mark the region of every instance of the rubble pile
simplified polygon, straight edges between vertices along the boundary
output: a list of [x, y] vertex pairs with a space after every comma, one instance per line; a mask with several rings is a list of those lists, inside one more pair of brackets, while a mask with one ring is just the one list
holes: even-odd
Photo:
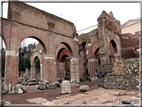
[[36, 84], [36, 88], [41, 90], [50, 89], [54, 89], [58, 87], [61, 87], [61, 84], [64, 79], [63, 78], [60, 78], [56, 79], [54, 83], [49, 83], [48, 81], [42, 82], [40, 82], [37, 86]]
[[129, 65], [126, 65], [123, 71], [123, 75], [134, 75], [139, 74], [139, 62], [137, 62], [137, 63]]
[[25, 93], [26, 92], [23, 86], [19, 84], [17, 85], [10, 85], [12, 84], [7, 85], [5, 82], [2, 86], [3, 86], [3, 94], [18, 94]]

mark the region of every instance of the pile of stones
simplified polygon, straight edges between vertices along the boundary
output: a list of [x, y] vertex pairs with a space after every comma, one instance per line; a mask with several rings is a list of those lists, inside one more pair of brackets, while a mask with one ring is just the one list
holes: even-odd
[[19, 84], [17, 85], [10, 85], [12, 84], [7, 85], [5, 82], [2, 86], [3, 86], [3, 94], [18, 94], [25, 93], [26, 92], [23, 86]]
[[58, 78], [60, 79], [56, 79], [54, 83], [49, 83], [48, 81], [42, 82], [41, 82], [37, 85], [36, 86], [37, 89], [43, 90], [50, 89], [54, 89], [58, 87], [61, 87], [61, 84], [64, 79], [62, 78]]
[[123, 71], [123, 75], [132, 75], [139, 74], [139, 62], [137, 62], [137, 63], [129, 65], [126, 65]]
[[141, 99], [124, 99], [120, 101], [123, 103], [121, 104], [130, 104], [134, 105], [135, 104], [139, 104], [139, 100]]
[[20, 79], [18, 83], [24, 85], [37, 85], [41, 82], [43, 82], [41, 80], [37, 78], [38, 79], [31, 79], [27, 78], [27, 79], [22, 80], [24, 79]]

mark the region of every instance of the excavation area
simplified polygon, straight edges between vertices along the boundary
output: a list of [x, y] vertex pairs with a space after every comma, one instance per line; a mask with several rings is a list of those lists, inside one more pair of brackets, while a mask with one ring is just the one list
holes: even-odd
[[[84, 102], [85, 101], [88, 105], [91, 104], [122, 104], [121, 102], [122, 100], [135, 99], [134, 103], [139, 103], [139, 91], [122, 90], [114, 89], [105, 89], [101, 87], [98, 87], [98, 86], [97, 82], [80, 82], [80, 84], [74, 84], [76, 85], [71, 84], [71, 94], [63, 94], [61, 93], [62, 89], [62, 86], [61, 88], [42, 90], [35, 89], [33, 88], [37, 86], [29, 86], [30, 88], [26, 90], [26, 93], [18, 94], [4, 94], [3, 96], [3, 100], [5, 100], [5, 103], [8, 104], [40, 104], [44, 105], [57, 104], [80, 104]], [[83, 85], [87, 85], [89, 88], [89, 90], [87, 91], [80, 91], [80, 86], [82, 86]], [[116, 102], [117, 97], [118, 97], [118, 100]], [[118, 94], [120, 93], [120, 95]], [[118, 96], [119, 95], [119, 98]]]

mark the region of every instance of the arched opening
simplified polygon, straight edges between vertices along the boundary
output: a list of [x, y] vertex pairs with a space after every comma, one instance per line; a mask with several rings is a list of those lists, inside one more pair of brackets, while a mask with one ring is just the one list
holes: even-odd
[[80, 61], [79, 59], [80, 67], [79, 65], [80, 75], [80, 80], [83, 80], [81, 79], [86, 80], [86, 75], [88, 75], [88, 57], [87, 59], [88, 55], [87, 57], [88, 53], [88, 47], [86, 43], [87, 42], [82, 42], [84, 43], [79, 44], [79, 55], [80, 59], [79, 57]]
[[57, 62], [59, 63], [57, 67], [57, 78], [64, 78], [66, 80], [70, 80], [71, 79], [70, 76], [71, 76], [70, 71], [70, 54], [68, 50], [69, 49], [63, 48], [62, 48], [58, 51], [57, 58]]
[[35, 78], [36, 78], [40, 79], [40, 60], [38, 56], [37, 55], [34, 59], [34, 61], [33, 65], [35, 65], [35, 72], [34, 70]]
[[1, 64], [2, 68], [1, 66], [2, 74], [3, 79], [5, 76], [5, 61], [6, 49], [6, 45], [4, 40], [0, 37], [1, 44], [0, 45], [0, 49], [1, 47], [0, 52], [1, 56], [2, 56], [0, 60], [1, 62]]
[[114, 40], [111, 40], [109, 44], [110, 55], [109, 56], [109, 62], [113, 62], [114, 57], [117, 52], [117, 46]]
[[63, 67], [64, 70], [60, 72], [64, 72], [60, 74], [64, 74], [59, 76], [62, 77], [64, 77], [65, 80], [70, 80], [70, 59], [68, 55], [64, 55], [63, 57], [62, 55], [61, 61], [64, 65], [64, 69]]
[[101, 63], [100, 56], [99, 52], [100, 48], [97, 48], [94, 54], [94, 59], [97, 59], [98, 60], [98, 64], [100, 67]]
[[64, 44], [67, 48], [69, 52], [71, 58], [73, 55], [73, 53], [71, 48], [67, 43], [63, 42], [60, 43], [63, 44]]
[[[41, 62], [43, 65], [43, 59], [42, 59], [44, 54], [45, 54], [44, 52], [46, 51], [45, 46], [41, 41], [38, 40], [40, 39], [31, 38], [27, 38], [23, 40], [19, 48], [19, 77], [22, 78], [32, 78], [32, 79], [36, 78], [40, 78], [40, 75], [42, 71], [41, 70], [41, 66], [40, 68]], [[29, 74], [28, 72], [27, 76], [23, 77], [24, 72], [26, 75], [26, 71], [27, 67], [29, 70]]]

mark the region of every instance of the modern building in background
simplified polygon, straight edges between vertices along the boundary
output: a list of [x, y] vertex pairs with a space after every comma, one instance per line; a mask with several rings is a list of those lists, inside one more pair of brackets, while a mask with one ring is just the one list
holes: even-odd
[[126, 33], [130, 33], [135, 34], [135, 33], [140, 31], [140, 22], [141, 18], [137, 18], [135, 19], [131, 19], [126, 22], [127, 23], [122, 24], [121, 28], [122, 30], [122, 34]]

